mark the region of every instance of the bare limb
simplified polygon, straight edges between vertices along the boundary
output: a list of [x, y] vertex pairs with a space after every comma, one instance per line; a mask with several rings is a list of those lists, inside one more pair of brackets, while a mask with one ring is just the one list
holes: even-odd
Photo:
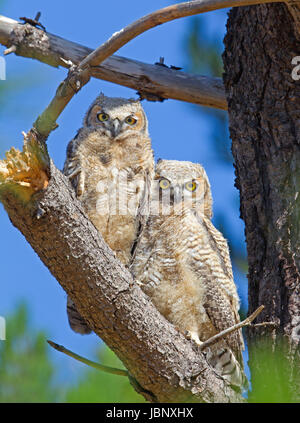
[[88, 82], [91, 75], [90, 67], [97, 66], [131, 40], [146, 31], [154, 27], [179, 18], [193, 15], [223, 8], [234, 6], [257, 4], [266, 0], [195, 0], [192, 2], [187, 2], [174, 5], [161, 9], [148, 15], [138, 20], [116, 33], [107, 41], [93, 51], [78, 64], [77, 68], [71, 70], [68, 76], [65, 80], [59, 87], [54, 98], [41, 116], [34, 122], [34, 128], [45, 140], [52, 130], [56, 128], [56, 120], [74, 95]]
[[241, 322], [231, 327], [224, 330], [213, 336], [204, 342], [199, 346], [200, 350], [202, 350], [213, 343], [214, 343], [225, 336], [234, 331], [246, 326], [250, 325], [253, 320], [258, 316], [264, 308], [264, 305], [262, 305], [256, 309], [253, 313], [244, 320]]
[[[216, 78], [190, 74], [154, 65], [147, 64], [114, 55], [107, 59], [102, 64], [91, 69], [91, 73], [93, 77], [128, 87], [140, 92], [152, 93], [158, 97], [174, 99], [203, 105], [220, 109], [227, 109], [227, 104], [221, 78]], [[6, 50], [16, 50], [17, 55], [36, 59], [49, 65], [55, 67], [62, 66], [69, 69], [71, 63], [78, 65], [87, 55], [91, 53], [92, 49], [72, 42], [35, 28], [20, 24], [16, 21], [0, 16], [0, 43], [6, 46], [11, 46]]]
[[279, 326], [279, 324], [275, 322], [260, 322], [262, 323], [251, 324], [247, 325], [250, 326], [252, 328], [262, 327], [266, 327], [270, 326], [268, 327], [278, 328]]
[[130, 41], [148, 30], [164, 23], [172, 21], [180, 18], [208, 12], [224, 8], [259, 4], [266, 3], [280, 2], [280, 0], [194, 0], [186, 2], [172, 5], [151, 13], [134, 22], [118, 32], [112, 35], [112, 37], [91, 53], [87, 58], [83, 60], [79, 67], [83, 69], [86, 65], [93, 66], [97, 66], [98, 65]]
[[[203, 105], [220, 109], [227, 109], [225, 94], [221, 78], [208, 77], [189, 74], [159, 66], [148, 64], [114, 55], [104, 61], [101, 65], [92, 68], [90, 73], [93, 77], [128, 87], [140, 92], [152, 93], [158, 97], [174, 99]], [[30, 26], [22, 24], [0, 15], [0, 43], [8, 47], [11, 53], [15, 49], [17, 55], [36, 59], [51, 66], [69, 68], [71, 64], [78, 65], [87, 55], [91, 53], [92, 49], [72, 42]]]
[[48, 340], [47, 339], [48, 344], [53, 348], [58, 351], [63, 353], [89, 366], [106, 373], [124, 376], [128, 377], [128, 371], [121, 369], [103, 365], [99, 363], [94, 362], [79, 355], [67, 349], [63, 346], [53, 342], [54, 341]]
[[56, 120], [74, 95], [89, 81], [91, 74], [90, 68], [99, 65], [119, 49], [137, 36], [158, 25], [180, 18], [223, 8], [240, 6], [253, 5], [262, 3], [279, 2], [279, 0], [195, 0], [191, 1], [170, 6], [149, 14], [136, 21], [113, 35], [109, 40], [93, 51], [79, 63], [77, 67], [71, 68], [68, 77], [62, 82], [57, 91], [55, 96], [47, 108], [34, 124], [35, 130], [45, 139], [57, 125]]
[[18, 48], [14, 45], [10, 46], [12, 47], [6, 49], [3, 54], [6, 55], [13, 53], [15, 53], [17, 49]]
[[81, 69], [72, 66], [67, 77], [59, 86], [53, 99], [44, 111], [33, 124], [33, 129], [44, 142], [51, 132], [58, 126], [56, 121], [62, 112], [73, 97], [90, 79], [90, 75], [89, 68]]

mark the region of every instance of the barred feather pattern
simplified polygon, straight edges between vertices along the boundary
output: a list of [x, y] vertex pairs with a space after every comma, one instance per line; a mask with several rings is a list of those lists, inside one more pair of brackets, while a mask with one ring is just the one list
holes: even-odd
[[[102, 235], [105, 241], [115, 253], [117, 257], [124, 265], [128, 265], [131, 260], [131, 253], [138, 234], [147, 217], [150, 192], [150, 185], [153, 178], [154, 166], [153, 154], [149, 135], [147, 118], [139, 101], [129, 99], [107, 97], [102, 94], [91, 105], [84, 119], [83, 126], [78, 132], [75, 138], [67, 146], [67, 156], [63, 171], [70, 181], [88, 217]], [[91, 332], [89, 325], [80, 315], [72, 299], [68, 297], [67, 304], [67, 312], [70, 325], [74, 331], [83, 334], [87, 334]]]
[[[149, 295], [159, 311], [183, 333], [199, 345], [221, 331], [230, 327], [239, 322], [239, 300], [236, 287], [234, 283], [228, 245], [222, 234], [214, 227], [211, 221], [212, 202], [208, 178], [202, 166], [189, 162], [161, 160], [157, 165], [155, 177], [156, 182], [168, 180], [171, 200], [170, 214], [156, 215], [151, 214], [139, 239], [131, 268], [134, 276], [145, 292]], [[241, 329], [231, 333], [205, 350], [208, 360], [230, 384], [241, 388], [247, 383], [243, 368], [242, 352], [244, 345]], [[162, 202], [162, 191], [159, 184], [152, 184], [151, 209], [157, 209], [155, 202]], [[199, 192], [198, 198], [186, 194], [181, 198], [179, 194], [184, 192], [184, 187], [191, 187], [190, 180], [195, 183]], [[162, 186], [168, 185], [165, 181]]]

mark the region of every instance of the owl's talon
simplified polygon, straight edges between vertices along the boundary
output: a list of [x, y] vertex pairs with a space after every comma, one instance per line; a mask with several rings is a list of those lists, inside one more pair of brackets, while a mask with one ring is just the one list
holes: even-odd
[[201, 346], [203, 342], [201, 342], [199, 338], [197, 333], [192, 331], [186, 331], [186, 335], [185, 335], [187, 339], [193, 340], [198, 346]]

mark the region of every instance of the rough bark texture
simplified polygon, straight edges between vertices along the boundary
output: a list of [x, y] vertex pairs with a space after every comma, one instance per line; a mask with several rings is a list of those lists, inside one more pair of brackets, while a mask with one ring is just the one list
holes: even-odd
[[[229, 387], [226, 382], [209, 366], [204, 356], [194, 344], [182, 335], [156, 310], [151, 301], [133, 281], [131, 275], [115, 257], [115, 255], [104, 242], [100, 234], [87, 218], [68, 181], [51, 163], [49, 174], [50, 180], [46, 189], [34, 194], [33, 200], [24, 203], [18, 198], [26, 188], [19, 187], [17, 191], [12, 190], [11, 183], [1, 188], [1, 199], [12, 222], [23, 234], [44, 263], [75, 303], [82, 316], [88, 321], [89, 325], [120, 358], [133, 377], [132, 382], [135, 388], [149, 401], [160, 402], [239, 402], [243, 399]], [[22, 161], [16, 160], [17, 165]]]
[[289, 10], [289, 11], [293, 18], [294, 22], [294, 28], [296, 32], [297, 36], [299, 36], [300, 34], [300, 4], [299, 0], [289, 0], [285, 2]]
[[271, 333], [275, 348], [281, 335], [288, 339], [290, 346], [286, 352], [291, 360], [289, 377], [293, 378], [296, 400], [300, 398], [299, 379], [295, 374], [299, 371], [300, 311], [300, 196], [300, 83], [292, 79], [292, 58], [300, 54], [300, 45], [293, 19], [286, 6], [282, 4], [271, 4], [234, 9], [230, 11], [225, 40], [225, 51], [223, 56], [225, 69], [224, 80], [228, 104], [232, 150], [235, 162], [236, 176], [236, 185], [240, 192], [241, 216], [245, 222], [249, 269], [249, 314], [263, 303], [265, 307], [257, 321], [272, 321], [278, 324], [277, 328], [269, 329], [262, 327], [249, 330], [250, 346], [250, 353], [253, 377], [252, 382], [255, 389], [255, 375], [259, 370], [259, 364], [255, 360], [254, 338], [258, 343], [259, 336], [265, 337]]

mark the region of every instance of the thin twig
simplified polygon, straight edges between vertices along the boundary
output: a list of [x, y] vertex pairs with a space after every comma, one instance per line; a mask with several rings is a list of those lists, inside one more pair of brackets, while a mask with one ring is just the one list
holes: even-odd
[[3, 55], [7, 55], [13, 53], [15, 53], [17, 49], [18, 48], [14, 45], [12, 45], [12, 46], [6, 49], [3, 53]]
[[274, 322], [262, 322], [260, 323], [255, 324], [251, 324], [247, 325], [251, 328], [264, 327], [270, 326], [271, 327], [278, 327], [279, 325], [278, 323]]
[[180, 18], [208, 12], [224, 8], [233, 7], [253, 5], [267, 3], [279, 2], [282, 0], [194, 0], [169, 6], [158, 10], [143, 17], [117, 32], [113, 34], [111, 38], [104, 43], [83, 60], [79, 66], [83, 69], [86, 65], [93, 66], [97, 66], [98, 65], [130, 41], [148, 30], [157, 26]]
[[249, 325], [261, 312], [264, 308], [264, 305], [259, 306], [254, 312], [243, 321], [237, 324], [218, 333], [202, 343], [199, 348], [201, 349], [201, 350], [205, 348], [209, 345], [215, 342], [221, 338], [222, 338], [232, 332], [241, 328]]
[[129, 377], [129, 375], [127, 371], [122, 369], [106, 366], [99, 363], [94, 362], [83, 357], [65, 348], [64, 346], [57, 344], [50, 340], [47, 340], [48, 344], [53, 348], [58, 351], [63, 353], [75, 359], [76, 360], [96, 369], [107, 373], [118, 375]]

